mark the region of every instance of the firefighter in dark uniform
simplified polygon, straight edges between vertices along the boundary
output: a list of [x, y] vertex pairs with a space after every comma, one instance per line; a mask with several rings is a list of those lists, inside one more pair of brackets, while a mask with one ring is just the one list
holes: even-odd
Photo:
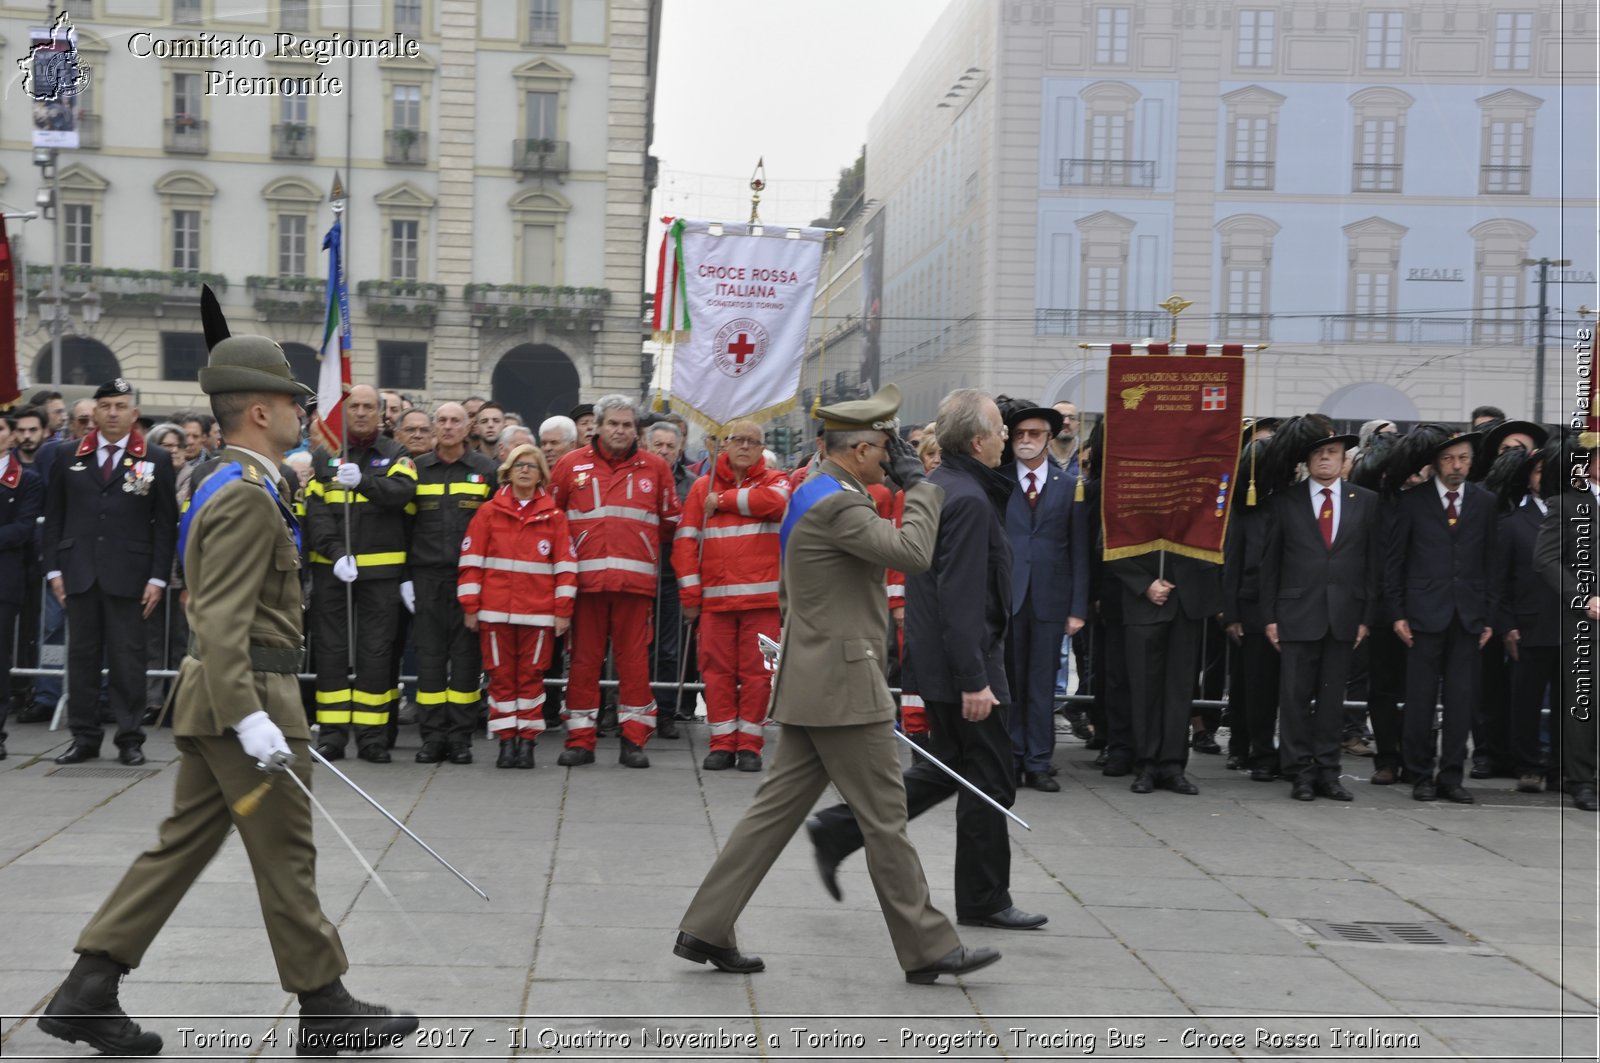
[[[317, 689], [318, 751], [331, 760], [340, 759], [353, 730], [360, 758], [373, 763], [389, 763], [386, 728], [398, 697], [391, 678], [397, 622], [396, 602], [412, 607], [414, 590], [407, 569], [407, 547], [417, 484], [416, 469], [402, 445], [380, 434], [380, 402], [375, 388], [359, 384], [351, 389], [342, 404], [347, 443], [344, 459], [320, 446], [313, 457], [313, 478], [307, 485], [307, 543], [313, 575], [309, 621]], [[353, 626], [355, 644], [354, 677], [349, 653]]]
[[417, 484], [409, 567], [415, 587], [415, 640], [417, 659], [417, 707], [423, 745], [415, 758], [418, 763], [436, 763], [445, 759], [457, 765], [472, 762], [471, 738], [478, 721], [482, 665], [477, 635], [467, 630], [457, 596], [457, 579], [462, 540], [473, 517], [497, 486], [498, 468], [491, 459], [465, 447], [470, 425], [463, 406], [452, 402], [440, 405], [434, 415], [437, 442], [434, 450], [416, 458]]

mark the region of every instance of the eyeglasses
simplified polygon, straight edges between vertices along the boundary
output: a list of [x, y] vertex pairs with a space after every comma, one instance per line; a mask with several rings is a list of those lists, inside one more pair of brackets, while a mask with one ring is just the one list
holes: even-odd
[[73, 419], [76, 424], [86, 425], [92, 423], [92, 416], [80, 416]]
[[1049, 436], [1050, 432], [1046, 429], [1018, 429], [1013, 434], [1014, 436], [1025, 439], [1030, 438], [1043, 438]]
[[724, 441], [729, 445], [752, 446], [763, 446], [764, 440], [760, 438], [745, 437], [743, 436], [736, 437], [730, 436]]
[[540, 466], [537, 463], [524, 461], [515, 463], [511, 467], [512, 471], [531, 470], [539, 470]]
[[873, 447], [887, 451], [887, 447], [884, 443], [876, 442], [863, 441], [857, 444], [859, 446]]

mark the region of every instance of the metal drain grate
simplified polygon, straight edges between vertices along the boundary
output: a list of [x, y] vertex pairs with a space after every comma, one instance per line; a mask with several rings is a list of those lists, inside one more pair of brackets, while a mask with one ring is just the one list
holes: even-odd
[[1449, 948], [1473, 948], [1478, 946], [1463, 934], [1441, 923], [1433, 922], [1387, 922], [1365, 921], [1340, 922], [1302, 919], [1297, 921], [1314, 934], [1324, 939], [1342, 943], [1384, 945], [1402, 945]]
[[50, 777], [58, 776], [66, 778], [91, 778], [137, 780], [159, 774], [159, 769], [82, 765], [59, 766], [46, 774]]

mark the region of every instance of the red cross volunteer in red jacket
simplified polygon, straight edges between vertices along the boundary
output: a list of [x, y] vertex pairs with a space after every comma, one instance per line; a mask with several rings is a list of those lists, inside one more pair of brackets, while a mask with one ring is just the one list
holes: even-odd
[[686, 619], [699, 619], [699, 660], [706, 696], [711, 749], [703, 764], [705, 769], [759, 771], [771, 682], [760, 652], [758, 633], [778, 641], [779, 532], [789, 497], [788, 477], [763, 463], [763, 432], [753, 420], [730, 424], [712, 475], [700, 477], [691, 488], [673, 547], [673, 564], [678, 577], [681, 608]]
[[552, 474], [552, 496], [565, 514], [576, 553], [578, 597], [573, 621], [571, 665], [564, 716], [567, 726], [567, 747], [557, 762], [564, 767], [593, 762], [600, 700], [599, 681], [609, 639], [618, 675], [618, 717], [622, 734], [619, 762], [627, 767], [647, 768], [650, 762], [642, 749], [655, 730], [656, 705], [650, 684], [648, 651], [661, 552], [670, 545], [679, 521], [680, 507], [671, 469], [663, 459], [637, 447], [637, 410], [624, 395], [604, 395], [594, 406], [597, 429], [593, 442], [562, 457]]

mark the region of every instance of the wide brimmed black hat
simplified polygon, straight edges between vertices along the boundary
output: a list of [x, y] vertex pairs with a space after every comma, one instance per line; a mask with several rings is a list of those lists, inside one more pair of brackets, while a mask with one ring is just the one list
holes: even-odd
[[1591, 462], [1600, 459], [1592, 448], [1583, 446], [1585, 433], [1569, 428], [1561, 428], [1538, 452], [1542, 467], [1540, 496], [1549, 499], [1568, 489], [1583, 489], [1585, 485], [1573, 483], [1573, 471], [1586, 461]]
[[1472, 433], [1463, 434], [1445, 424], [1427, 423], [1417, 427], [1405, 435], [1396, 448], [1394, 458], [1389, 470], [1390, 477], [1397, 488], [1423, 468], [1434, 463], [1440, 451], [1461, 442], [1471, 443], [1476, 451], [1478, 437]]
[[1540, 450], [1531, 452], [1519, 447], [1509, 449], [1494, 457], [1482, 479], [1482, 486], [1496, 495], [1502, 512], [1508, 512], [1515, 509], [1527, 492], [1532, 469], [1540, 459]]
[[1055, 409], [1037, 406], [1026, 406], [1017, 408], [1005, 414], [1005, 422], [1008, 429], [1014, 429], [1019, 422], [1028, 419], [1045, 419], [1049, 424], [1052, 439], [1062, 431], [1064, 424], [1064, 415]]
[[1287, 418], [1279, 423], [1272, 437], [1266, 441], [1267, 449], [1255, 472], [1258, 492], [1264, 489], [1269, 492], [1294, 484], [1297, 477], [1298, 468], [1314, 448], [1328, 442], [1350, 440], [1346, 447], [1354, 444], [1354, 437], [1336, 435], [1331, 419], [1321, 414], [1310, 413]]
[[1383, 494], [1396, 492], [1403, 480], [1395, 482], [1390, 475], [1390, 469], [1405, 438], [1398, 433], [1375, 433], [1355, 459], [1349, 478], [1351, 483]]
[[1267, 433], [1275, 432], [1282, 423], [1282, 418], [1266, 416], [1265, 417], [1245, 418], [1241, 427], [1241, 443], [1247, 443], [1253, 438], [1258, 438]]
[[1524, 420], [1510, 419], [1497, 422], [1491, 427], [1480, 428], [1477, 432], [1482, 437], [1479, 451], [1487, 460], [1491, 461], [1498, 455], [1502, 442], [1511, 434], [1523, 434], [1533, 438], [1535, 445], [1534, 450], [1540, 449], [1549, 441], [1550, 435], [1549, 429], [1537, 423]]

